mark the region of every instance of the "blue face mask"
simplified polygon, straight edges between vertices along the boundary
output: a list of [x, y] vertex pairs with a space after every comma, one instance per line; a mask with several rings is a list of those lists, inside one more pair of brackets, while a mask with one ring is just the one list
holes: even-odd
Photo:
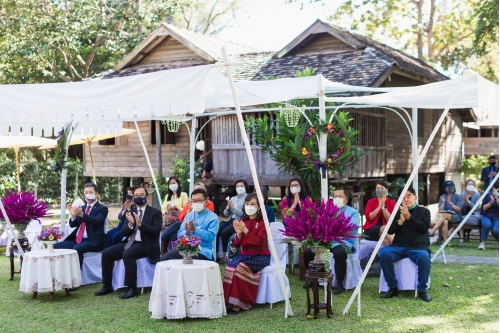
[[132, 201], [133, 197], [132, 195], [128, 194], [126, 194], [126, 200], [128, 201]]
[[452, 189], [448, 189], [445, 191], [449, 194], [455, 194], [456, 191], [455, 188], [450, 188]]
[[145, 197], [135, 197], [134, 199], [134, 203], [138, 206], [142, 206], [146, 204], [147, 200], [147, 198]]

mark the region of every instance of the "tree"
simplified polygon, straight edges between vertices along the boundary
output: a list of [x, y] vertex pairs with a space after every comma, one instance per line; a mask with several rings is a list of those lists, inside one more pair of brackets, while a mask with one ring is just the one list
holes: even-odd
[[0, 81], [4, 83], [58, 82], [79, 81], [109, 69], [144, 37], [144, 32], [152, 29], [163, 19], [174, 12], [178, 7], [178, 0], [136, 1], [107, 1], [103, 0], [87, 1], [31, 0], [5, 0], [0, 3], [0, 51], [2, 55], [0, 70]]

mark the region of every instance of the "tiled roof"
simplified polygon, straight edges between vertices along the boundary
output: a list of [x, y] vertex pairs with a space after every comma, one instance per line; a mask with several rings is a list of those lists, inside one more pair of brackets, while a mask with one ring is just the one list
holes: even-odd
[[210, 63], [199, 59], [188, 59], [186, 60], [169, 61], [168, 63], [156, 63], [144, 65], [137, 65], [126, 68], [119, 71], [114, 70], [107, 73], [103, 76], [103, 79], [107, 79], [117, 77], [123, 77], [154, 72], [163, 70], [167, 70], [179, 68], [183, 68], [201, 65], [206, 65]]

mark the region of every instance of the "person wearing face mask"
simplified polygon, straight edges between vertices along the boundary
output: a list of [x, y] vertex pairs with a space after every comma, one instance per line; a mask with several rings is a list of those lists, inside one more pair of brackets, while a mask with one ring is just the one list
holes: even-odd
[[121, 210], [118, 214], [118, 220], [120, 221], [118, 225], [114, 228], [108, 231], [106, 235], [108, 244], [108, 246], [119, 244], [123, 236], [120, 232], [123, 226], [126, 221], [126, 212], [130, 210], [136, 211], [136, 206], [133, 202], [133, 193], [134, 187], [130, 186], [125, 190], [127, 191], [126, 198]]
[[[162, 247], [162, 255], [169, 250], [171, 242], [177, 240], [177, 234], [187, 214], [193, 211], [192, 202], [190, 199], [185, 206], [179, 217], [179, 221], [172, 224], [168, 227], [165, 230], [161, 235]], [[202, 189], [206, 191], [205, 185], [201, 182], [197, 182], [194, 187], [194, 190], [198, 189]], [[212, 201], [208, 200], [206, 205], [208, 210], [212, 212], [214, 211], [214, 205]]]
[[[386, 246], [380, 249], [380, 264], [389, 289], [388, 291], [382, 294], [381, 298], [391, 298], [399, 294], [398, 283], [395, 273], [394, 264], [401, 259], [408, 258], [416, 264], [418, 268], [418, 282], [417, 286], [419, 297], [426, 302], [430, 302], [431, 298], [427, 292], [427, 284], [430, 276], [431, 266], [428, 229], [430, 225], [431, 215], [429, 209], [416, 205], [417, 199], [415, 190], [411, 187], [409, 187], [403, 198], [402, 204], [399, 208], [391, 225], [387, 233], [395, 235], [393, 240], [392, 245]], [[404, 188], [400, 188], [398, 194], [400, 197]]]
[[[464, 217], [471, 211], [474, 206], [479, 200], [481, 195], [477, 192], [475, 187], [475, 183], [471, 178], [465, 181], [466, 189], [462, 194], [463, 198], [463, 204], [461, 212], [462, 216]], [[479, 226], [481, 219], [480, 213], [481, 209], [479, 205], [459, 231], [460, 238], [459, 243], [463, 243], [464, 239], [464, 232], [470, 232], [470, 229], [467, 229], [466, 226]]]
[[159, 237], [162, 226], [162, 218], [161, 211], [146, 204], [148, 193], [146, 187], [138, 186], [133, 190], [134, 203], [137, 207], [137, 211], [128, 210], [125, 214], [127, 221], [122, 228], [121, 232], [125, 237], [124, 241], [108, 248], [103, 251], [101, 259], [103, 286], [99, 291], [95, 292], [95, 296], [102, 296], [113, 292], [112, 284], [113, 274], [114, 262], [118, 260], [123, 259], [125, 270], [125, 278], [124, 285], [129, 287], [128, 291], [119, 296], [122, 299], [127, 299], [138, 295], [137, 284], [137, 259], [147, 258], [151, 264], [155, 264], [159, 261], [160, 257]]
[[439, 199], [438, 206], [439, 212], [436, 223], [430, 232], [430, 236], [434, 236], [436, 230], [440, 230], [439, 234], [440, 234], [439, 240], [433, 244], [439, 245], [447, 239], [449, 224], [454, 223], [452, 224], [459, 223], [462, 219], [461, 211], [463, 206], [463, 196], [456, 193], [454, 182], [450, 180], [444, 182], [445, 195], [444, 193]]
[[499, 239], [499, 184], [498, 179], [493, 186], [491, 190], [484, 198], [482, 202], [482, 216], [481, 223], [482, 227], [481, 232], [481, 241], [478, 250], [485, 250], [485, 242], [487, 239], [490, 231], [494, 238], [498, 241]]
[[182, 186], [179, 179], [173, 176], [168, 179], [169, 186], [167, 195], [165, 197], [161, 210], [163, 215], [169, 210], [174, 209], [180, 213], [189, 200], [186, 192], [182, 192]]
[[499, 167], [495, 165], [497, 161], [496, 155], [490, 155], [488, 161], [489, 166], [486, 167], [482, 169], [481, 176], [481, 180], [484, 184], [484, 190], [486, 190], [490, 183], [494, 178], [499, 171]]
[[[363, 227], [363, 234], [367, 240], [378, 241], [392, 212], [395, 208], [396, 202], [389, 198], [388, 197], [388, 191], [389, 189], [387, 185], [383, 180], [376, 183], [376, 198], [368, 200], [365, 211], [365, 215], [366, 221]], [[384, 245], [390, 245], [392, 242], [393, 236], [387, 234], [383, 242]]]
[[300, 211], [301, 207], [301, 202], [304, 200], [312, 200], [306, 193], [305, 188], [302, 182], [299, 178], [294, 178], [290, 181], [288, 189], [288, 193], [282, 200], [280, 206], [281, 211], [283, 216], [285, 214], [289, 215], [296, 211]]
[[[353, 254], [355, 252], [354, 243], [358, 238], [347, 239], [344, 244], [337, 242], [333, 243], [330, 250], [335, 260], [335, 265], [334, 270], [337, 281], [337, 283], [332, 292], [335, 294], [340, 294], [346, 291], [344, 287], [344, 281], [347, 269], [347, 258], [348, 254], [345, 247], [348, 247]], [[348, 199], [348, 192], [344, 189], [339, 189], [334, 192], [333, 204], [339, 208], [339, 214], [343, 212], [346, 217], [351, 217], [350, 223], [355, 224], [358, 228], [360, 225], [360, 216], [357, 210], [347, 205]], [[307, 248], [303, 253], [305, 268], [309, 267], [309, 263], [314, 260], [314, 254], [310, 248]], [[352, 232], [357, 236], [357, 228]]]
[[86, 183], [84, 186], [84, 193], [86, 204], [81, 207], [74, 207], [70, 204], [66, 205], [70, 215], [69, 224], [71, 228], [75, 228], [73, 231], [64, 241], [54, 244], [54, 249], [73, 249], [77, 251], [81, 269], [83, 262], [83, 255], [87, 252], [99, 252], [107, 247], [107, 242], [106, 235], [104, 231], [104, 226], [108, 213], [108, 208], [97, 201], [98, 189], [94, 183]]
[[[227, 201], [227, 207], [223, 212], [224, 216], [229, 217], [229, 220], [220, 222], [217, 238], [221, 238], [222, 245], [223, 257], [216, 261], [220, 262], [218, 263], [224, 262], [230, 238], [235, 232], [233, 225], [233, 221], [239, 221], [243, 215], [243, 208], [245, 199], [247, 195], [248, 189], [248, 184], [245, 179], [240, 179], [235, 182], [235, 187], [237, 195], [232, 197], [231, 199]], [[217, 242], [217, 252], [219, 252], [219, 242]]]
[[226, 266], [223, 285], [225, 302], [228, 309], [228, 314], [237, 314], [242, 310], [246, 311], [251, 309], [255, 303], [262, 269], [270, 265], [270, 252], [268, 246], [268, 238], [256, 192], [246, 196], [244, 208], [245, 216], [239, 221], [234, 221], [233, 225], [236, 232], [236, 236], [234, 240], [234, 245], [241, 249], [239, 254], [229, 261]]
[[[195, 189], [191, 194], [192, 210], [193, 211], [187, 214], [177, 234], [178, 237], [190, 234], [198, 237], [202, 240], [200, 244], [201, 249], [197, 255], [191, 258], [201, 260], [210, 260], [215, 261], [214, 252], [214, 241], [218, 231], [219, 225], [219, 220], [217, 215], [207, 209], [207, 192], [202, 189]], [[183, 259], [182, 255], [177, 250], [173, 249], [161, 256], [161, 261], [177, 259]]]

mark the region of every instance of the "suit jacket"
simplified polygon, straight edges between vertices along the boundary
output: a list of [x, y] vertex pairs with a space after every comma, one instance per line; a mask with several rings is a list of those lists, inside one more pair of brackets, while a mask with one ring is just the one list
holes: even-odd
[[[84, 213], [83, 217], [77, 216], [75, 220], [70, 220], [70, 227], [77, 228], [65, 239], [70, 240], [75, 240], [79, 227], [82, 222], [86, 222], [86, 227], [87, 237], [92, 246], [97, 247], [99, 251], [103, 249], [107, 246], [107, 242], [106, 237], [104, 230], [104, 224], [108, 214], [108, 208], [98, 202], [96, 202], [90, 211], [88, 215]], [[87, 205], [82, 206], [82, 211], [85, 212], [87, 207]]]
[[[489, 184], [489, 180], [488, 176], [491, 171], [491, 166], [486, 166], [488, 167], [483, 168], [481, 174], [481, 181], [485, 182], [484, 183], [484, 189], [485, 191]], [[494, 171], [498, 173], [499, 171], [499, 167], [495, 166]]]
[[[162, 215], [161, 211], [151, 206], [147, 205], [144, 212], [141, 225], [138, 229], [141, 235], [141, 242], [147, 253], [147, 256], [151, 264], [156, 264], [160, 259], [160, 243], [159, 239], [162, 226]], [[128, 222], [123, 225], [121, 230], [121, 234], [127, 237], [126, 243], [135, 229], [130, 229]]]

